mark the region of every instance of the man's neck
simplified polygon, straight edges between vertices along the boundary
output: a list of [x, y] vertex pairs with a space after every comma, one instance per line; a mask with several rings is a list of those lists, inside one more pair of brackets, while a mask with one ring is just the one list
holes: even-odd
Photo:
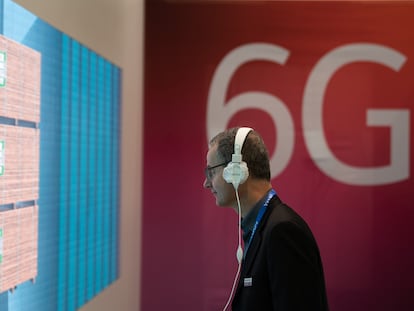
[[[246, 182], [246, 184], [241, 186], [239, 193], [240, 197], [241, 209], [242, 218], [246, 216], [256, 204], [256, 203], [260, 201], [272, 187], [271, 182], [264, 180], [251, 179], [249, 178]], [[236, 211], [237, 213], [237, 208]]]

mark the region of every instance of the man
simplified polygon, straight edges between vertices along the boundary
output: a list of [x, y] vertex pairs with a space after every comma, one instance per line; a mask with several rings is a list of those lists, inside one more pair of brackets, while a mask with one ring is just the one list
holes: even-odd
[[231, 207], [239, 214], [244, 244], [243, 254], [238, 254], [241, 264], [241, 271], [232, 301], [232, 311], [298, 310], [321, 311], [328, 310], [323, 268], [317, 244], [311, 231], [303, 219], [292, 209], [282, 202], [272, 187], [268, 151], [259, 133], [249, 128], [233, 128], [220, 133], [210, 141], [207, 159], [206, 177], [203, 187], [210, 189], [216, 200], [216, 205]]

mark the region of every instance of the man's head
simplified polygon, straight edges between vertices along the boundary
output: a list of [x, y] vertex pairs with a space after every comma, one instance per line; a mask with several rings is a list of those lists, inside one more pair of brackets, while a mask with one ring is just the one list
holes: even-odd
[[[217, 205], [222, 206], [233, 206], [235, 197], [233, 186], [225, 181], [222, 175], [224, 167], [231, 162], [234, 149], [235, 136], [239, 128], [231, 128], [216, 135], [209, 143], [209, 150], [207, 154], [207, 158], [206, 179], [204, 183], [204, 188], [210, 188], [216, 198]], [[268, 151], [259, 133], [253, 130], [248, 133], [241, 150], [242, 160], [247, 163], [249, 174], [249, 179], [270, 181], [270, 169]]]
[[[243, 145], [241, 152], [243, 161], [246, 162], [249, 170], [249, 174], [252, 178], [270, 180], [270, 169], [268, 151], [259, 133], [253, 130], [249, 132]], [[218, 134], [210, 140], [210, 147], [217, 144], [217, 152], [218, 156], [223, 162], [227, 163], [231, 162], [234, 149], [235, 136], [239, 128], [232, 128]]]

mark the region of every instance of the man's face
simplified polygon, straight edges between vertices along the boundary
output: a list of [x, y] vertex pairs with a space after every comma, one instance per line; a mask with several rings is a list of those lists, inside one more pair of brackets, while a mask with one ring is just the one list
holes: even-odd
[[223, 170], [225, 165], [221, 159], [217, 155], [217, 145], [213, 145], [215, 146], [211, 146], [207, 154], [207, 159], [206, 178], [203, 184], [204, 188], [210, 189], [212, 193], [216, 199], [216, 205], [221, 206], [225, 206], [234, 207], [236, 200], [235, 194], [233, 186], [225, 181], [223, 177]]

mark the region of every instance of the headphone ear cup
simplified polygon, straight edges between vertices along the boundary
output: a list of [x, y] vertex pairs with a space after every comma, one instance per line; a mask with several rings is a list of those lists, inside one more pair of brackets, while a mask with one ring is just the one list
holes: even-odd
[[223, 173], [223, 177], [226, 182], [229, 183], [238, 185], [244, 183], [247, 179], [249, 175], [247, 164], [247, 163], [243, 161], [239, 163], [231, 162], [224, 168]]
[[230, 162], [223, 170], [223, 179], [228, 183], [232, 183], [232, 179], [233, 179], [232, 175], [232, 171], [234, 163], [232, 163]]

